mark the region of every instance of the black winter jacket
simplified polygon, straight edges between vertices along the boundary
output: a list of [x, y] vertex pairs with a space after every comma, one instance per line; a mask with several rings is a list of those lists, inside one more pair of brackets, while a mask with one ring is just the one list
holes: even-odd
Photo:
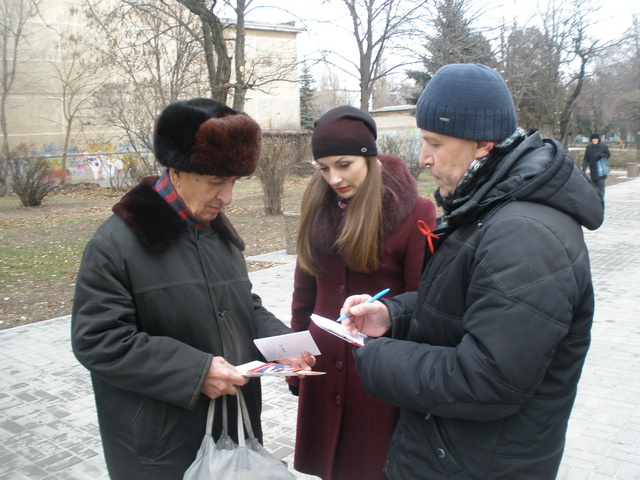
[[543, 480], [555, 478], [563, 451], [566, 428], [589, 343], [594, 306], [589, 260], [580, 225], [596, 229], [604, 219], [600, 195], [558, 143], [533, 134], [500, 161], [489, 180], [470, 199], [451, 214], [451, 223], [460, 226], [446, 236], [426, 265], [418, 292], [404, 294], [386, 301], [392, 317], [391, 338], [372, 339], [356, 351], [358, 370], [369, 393], [401, 409], [401, 417], [392, 441], [386, 471], [390, 479], [519, 479]]
[[591, 143], [586, 146], [584, 156], [582, 169], [584, 173], [589, 165], [590, 175], [592, 182], [606, 177], [599, 177], [597, 173], [597, 161], [602, 158], [610, 158], [611, 154], [609, 148], [606, 144], [600, 142], [596, 144]]
[[[264, 309], [258, 296], [253, 295], [242, 252], [243, 244], [224, 215], [220, 213], [211, 227], [189, 230], [170, 205], [152, 189], [157, 177], [148, 177], [114, 206], [115, 214], [101, 226], [87, 245], [78, 274], [72, 317], [72, 347], [77, 358], [91, 372], [106, 462], [112, 479], [179, 479], [194, 459], [204, 434], [209, 399], [200, 392], [213, 356], [221, 356], [236, 365], [260, 358], [252, 339], [286, 333], [292, 331]], [[261, 403], [260, 382], [252, 380], [242, 389], [249, 408], [254, 431], [261, 438], [260, 417]], [[214, 427], [214, 439], [220, 433], [220, 417]], [[230, 407], [235, 415], [235, 402], [228, 402]]]

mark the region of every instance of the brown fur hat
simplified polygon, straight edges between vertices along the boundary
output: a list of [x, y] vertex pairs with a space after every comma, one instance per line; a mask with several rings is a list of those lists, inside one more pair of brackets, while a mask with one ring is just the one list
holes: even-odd
[[258, 124], [248, 115], [236, 111], [219, 102], [204, 98], [196, 98], [175, 102], [165, 108], [156, 121], [153, 146], [156, 158], [164, 166], [186, 172], [223, 177], [251, 175], [256, 169], [260, 154], [261, 130]]

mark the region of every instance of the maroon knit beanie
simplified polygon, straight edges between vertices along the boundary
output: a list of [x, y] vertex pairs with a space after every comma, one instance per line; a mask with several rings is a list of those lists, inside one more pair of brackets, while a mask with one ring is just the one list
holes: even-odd
[[186, 172], [223, 177], [244, 176], [250, 175], [255, 171], [260, 154], [261, 130], [258, 124], [249, 116], [235, 111], [222, 103], [207, 98], [196, 98], [170, 104], [162, 112], [157, 120], [154, 133], [154, 152], [157, 159], [163, 166]]
[[377, 156], [377, 149], [376, 145], [377, 131], [374, 120], [366, 113], [356, 108], [349, 106], [340, 106], [329, 111], [316, 121], [312, 137], [312, 150], [314, 159], [337, 155]]

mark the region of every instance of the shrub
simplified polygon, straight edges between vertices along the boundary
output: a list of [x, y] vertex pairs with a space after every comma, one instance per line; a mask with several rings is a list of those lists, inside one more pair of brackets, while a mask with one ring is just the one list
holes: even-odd
[[421, 141], [418, 136], [405, 133], [389, 134], [385, 133], [378, 138], [378, 149], [379, 153], [384, 153], [397, 156], [404, 159], [406, 161], [411, 174], [417, 180], [424, 169], [418, 162], [421, 145]]
[[23, 206], [28, 207], [40, 206], [47, 195], [56, 188], [54, 177], [54, 172], [47, 159], [42, 157], [30, 158], [20, 155], [21, 148], [11, 154], [9, 161], [9, 177], [12, 189], [20, 199]]
[[265, 213], [268, 215], [279, 215], [283, 213], [282, 200], [286, 175], [296, 157], [297, 150], [293, 138], [297, 134], [284, 132], [263, 132], [263, 139], [261, 153], [261, 157], [257, 169], [256, 174], [260, 181], [263, 193]]

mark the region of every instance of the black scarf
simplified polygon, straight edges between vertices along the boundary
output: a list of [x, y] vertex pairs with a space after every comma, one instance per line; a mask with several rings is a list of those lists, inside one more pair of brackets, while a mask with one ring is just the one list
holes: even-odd
[[435, 197], [438, 205], [442, 207], [443, 215], [438, 218], [438, 229], [447, 229], [448, 226], [455, 227], [455, 225], [451, 225], [451, 214], [456, 210], [467, 202], [475, 193], [493, 174], [497, 166], [504, 157], [518, 146], [526, 137], [525, 132], [519, 128], [512, 135], [494, 147], [488, 156], [473, 161], [454, 191], [449, 197], [443, 198], [440, 194], [439, 189], [436, 190]]

